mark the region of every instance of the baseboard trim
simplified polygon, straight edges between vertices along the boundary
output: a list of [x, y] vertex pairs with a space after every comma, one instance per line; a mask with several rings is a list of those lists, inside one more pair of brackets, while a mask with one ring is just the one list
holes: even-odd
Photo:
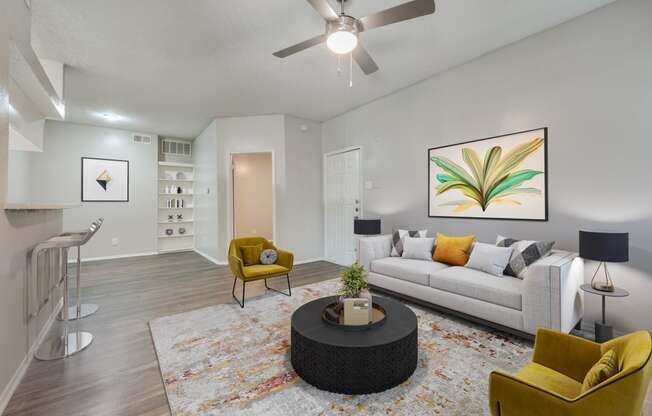
[[[160, 254], [157, 252], [143, 252], [141, 253], [137, 253], [120, 255], [85, 258], [82, 257], [81, 263], [88, 262], [117, 259], [136, 257], [150, 256]], [[77, 261], [69, 259], [68, 263], [74, 263]]]
[[324, 261], [324, 260], [323, 256], [322, 258], [316, 258], [301, 260], [295, 262], [294, 265], [298, 265], [315, 262]]
[[194, 251], [195, 252], [211, 262], [217, 265], [226, 265], [229, 263], [219, 261], [213, 257], [195, 248]]
[[30, 347], [24, 358], [8, 383], [0, 394], [0, 415], [3, 414], [8, 404], [16, 389], [22, 380], [28, 368], [34, 357], [34, 355], [38, 348], [44, 340], [55, 321], [63, 305], [63, 298], [61, 298], [57, 304], [57, 305], [40, 331], [37, 337]]

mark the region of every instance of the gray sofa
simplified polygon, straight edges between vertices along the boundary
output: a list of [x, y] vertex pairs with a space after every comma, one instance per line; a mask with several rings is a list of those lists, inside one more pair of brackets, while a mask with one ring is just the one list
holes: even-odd
[[504, 330], [526, 336], [534, 335], [538, 327], [552, 328], [568, 333], [581, 321], [583, 310], [583, 295], [579, 287], [584, 278], [583, 265], [575, 253], [555, 251], [531, 265], [523, 279], [507, 276], [499, 277], [480, 271], [464, 267], [450, 266], [438, 262], [390, 257], [392, 245], [391, 234], [360, 239], [359, 261], [369, 273], [368, 280], [373, 287], [426, 305], [452, 312], [472, 320], [479, 321]]

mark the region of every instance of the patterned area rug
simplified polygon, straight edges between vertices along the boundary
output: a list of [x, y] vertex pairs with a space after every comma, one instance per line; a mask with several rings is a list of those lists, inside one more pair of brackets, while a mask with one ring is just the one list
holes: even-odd
[[218, 305], [190, 312], [152, 320], [150, 326], [172, 414], [178, 416], [201, 415], [379, 415], [476, 415], [489, 414], [487, 404], [488, 375], [492, 369], [515, 371], [529, 362], [532, 349], [529, 342], [411, 305], [417, 315], [419, 324], [419, 365], [411, 378], [401, 385], [378, 394], [351, 396], [320, 391], [300, 379], [293, 370], [289, 358], [289, 325], [292, 311], [308, 301], [335, 293], [338, 283], [336, 279], [295, 289], [291, 298], [270, 292], [259, 298], [248, 300], [244, 309], [235, 304]]

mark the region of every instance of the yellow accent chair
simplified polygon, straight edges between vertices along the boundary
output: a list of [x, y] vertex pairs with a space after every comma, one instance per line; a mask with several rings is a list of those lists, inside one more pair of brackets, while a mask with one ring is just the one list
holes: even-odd
[[[291, 297], [291, 287], [289, 278], [289, 274], [293, 268], [294, 257], [292, 253], [277, 248], [269, 241], [262, 237], [246, 237], [232, 240], [229, 247], [228, 256], [229, 267], [234, 276], [234, 281], [232, 291], [232, 296], [241, 307], [244, 308], [245, 294], [245, 289], [246, 283], [264, 279], [266, 289], [278, 292]], [[268, 265], [261, 264], [245, 265], [242, 253], [242, 247], [249, 246], [256, 246], [261, 244], [263, 249], [274, 249], [278, 254], [277, 263]], [[268, 287], [267, 283], [267, 279], [280, 276], [286, 276], [288, 287], [288, 293], [284, 292]], [[238, 300], [235, 294], [235, 288], [237, 279], [242, 280], [242, 301]]]
[[[649, 331], [638, 331], [601, 344], [552, 330], [540, 328], [537, 332], [532, 362], [516, 374], [512, 374], [501, 371], [494, 371], [490, 374], [489, 387], [490, 410], [493, 416], [555, 416], [559, 415], [604, 416], [640, 416], [652, 373], [652, 342]], [[597, 361], [612, 348], [615, 352], [618, 360], [619, 372], [597, 385], [583, 391], [582, 384], [585, 376]]]

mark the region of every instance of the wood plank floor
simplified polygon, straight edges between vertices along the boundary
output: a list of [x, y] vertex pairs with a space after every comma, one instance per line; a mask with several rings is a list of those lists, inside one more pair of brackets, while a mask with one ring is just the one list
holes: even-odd
[[[88, 350], [64, 360], [45, 362], [34, 360], [5, 411], [4, 416], [65, 415], [69, 416], [140, 415], [152, 416], [169, 415], [169, 410], [148, 325], [151, 319], [222, 303], [231, 303], [232, 276], [227, 266], [218, 266], [191, 252], [87, 263], [82, 265], [82, 287], [85, 301], [100, 304], [100, 310], [94, 315], [80, 321], [82, 329], [94, 334], [94, 341]], [[337, 277], [341, 268], [325, 261], [296, 266], [291, 278], [293, 287]], [[247, 299], [265, 294], [263, 281], [247, 284]], [[269, 280], [270, 287], [285, 288], [285, 279]]]
[[[82, 283], [85, 301], [100, 304], [98, 313], [81, 321], [80, 329], [92, 332], [96, 338], [88, 350], [65, 360], [45, 362], [33, 361], [3, 415], [8, 416], [64, 416], [137, 416], [169, 416], [169, 410], [148, 325], [151, 319], [222, 303], [231, 303], [232, 277], [227, 267], [214, 265], [195, 253], [176, 253], [162, 255], [87, 263], [82, 265]], [[337, 277], [343, 268], [326, 262], [316, 262], [297, 266], [292, 275], [293, 287]], [[262, 282], [247, 284], [247, 299], [264, 294], [265, 290]], [[652, 399], [648, 398], [644, 415], [652, 416]], [[283, 288], [283, 281], [270, 282], [270, 287]]]

